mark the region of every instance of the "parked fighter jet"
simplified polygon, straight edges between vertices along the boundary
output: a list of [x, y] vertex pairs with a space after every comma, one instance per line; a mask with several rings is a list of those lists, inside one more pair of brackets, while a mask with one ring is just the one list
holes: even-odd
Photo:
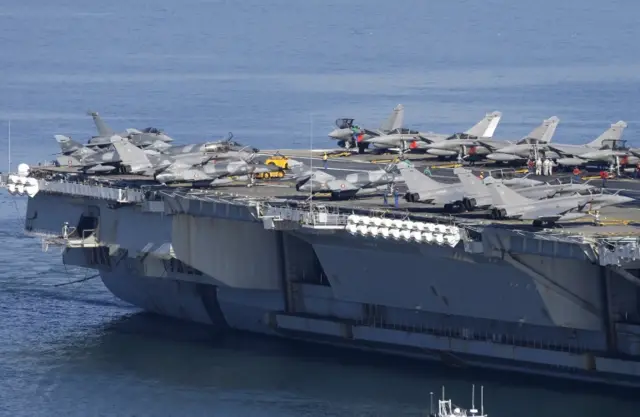
[[405, 163], [397, 164], [397, 166], [408, 189], [405, 198], [408, 202], [422, 202], [431, 204], [444, 205], [446, 211], [452, 211], [456, 205], [457, 208], [465, 197], [461, 183], [446, 184], [438, 182], [426, 175], [420, 172], [410, 165]]
[[237, 152], [248, 152], [255, 153], [260, 151], [257, 148], [244, 145], [232, 140], [233, 135], [230, 131], [227, 138], [223, 140], [194, 144], [171, 146], [158, 150], [162, 153], [168, 155], [176, 155], [194, 153], [212, 153], [210, 152], [227, 153], [229, 157], [233, 155], [237, 156]]
[[536, 200], [529, 199], [501, 184], [495, 183], [488, 185], [489, 191], [495, 204], [491, 214], [494, 219], [515, 218], [523, 220], [532, 220], [534, 226], [541, 226], [543, 222], [550, 224], [560, 221], [577, 219], [588, 215], [587, 210], [597, 209], [607, 206], [621, 204], [632, 201], [634, 199], [615, 194], [594, 194], [582, 195], [578, 194], [550, 199]]
[[490, 141], [478, 139], [474, 145], [467, 147], [467, 151], [468, 155], [482, 155], [486, 154], [485, 158], [495, 161], [502, 162], [508, 162], [528, 159], [534, 149], [545, 149], [545, 147], [552, 139], [560, 120], [558, 117], [554, 116], [545, 120], [537, 127], [526, 136], [516, 142], [492, 140]]
[[[431, 132], [416, 132], [413, 138], [405, 135], [405, 140], [412, 151], [426, 151], [427, 153], [441, 157], [454, 157], [460, 154], [465, 154], [465, 148], [477, 144], [475, 140], [479, 139], [490, 140], [493, 136], [503, 114], [497, 110], [493, 112], [486, 114], [484, 118], [475, 125], [464, 132], [451, 135]], [[390, 134], [388, 139], [381, 137], [369, 139], [370, 142], [377, 142], [382, 144], [386, 141], [391, 144], [395, 141]], [[406, 146], [408, 145], [403, 143], [399, 145], [396, 139], [395, 147]]]
[[[477, 208], [486, 209], [492, 207], [495, 203], [488, 189], [488, 184], [497, 183], [508, 186], [507, 183], [496, 180], [489, 182], [484, 182], [473, 174], [471, 171], [463, 168], [457, 168], [453, 171], [459, 178], [463, 188], [465, 197], [461, 202], [465, 209], [470, 210]], [[586, 183], [560, 183], [559, 180], [557, 184], [544, 183], [524, 185], [523, 183], [517, 185], [513, 183], [509, 188], [521, 195], [532, 200], [538, 200], [557, 196], [568, 193], [575, 193], [590, 190], [596, 187]]]
[[329, 137], [338, 141], [338, 146], [348, 149], [358, 147], [361, 153], [369, 146], [361, 142], [368, 138], [384, 135], [402, 128], [404, 121], [404, 105], [398, 104], [394, 109], [386, 121], [382, 123], [380, 127], [374, 130], [366, 129], [354, 124], [354, 119], [348, 118], [343, 118], [337, 119], [335, 123], [337, 128], [328, 134]]
[[110, 128], [102, 119], [97, 112], [89, 111], [88, 114], [93, 118], [98, 134], [89, 139], [89, 144], [96, 146], [106, 146], [110, 145], [111, 140], [114, 136], [129, 139], [139, 143], [133, 143], [137, 146], [146, 143], [151, 144], [157, 141], [164, 142], [171, 142], [174, 140], [167, 135], [160, 129], [149, 127], [142, 130], [131, 128], [127, 129], [123, 132], [117, 133]]
[[164, 178], [168, 178], [172, 175], [178, 177], [184, 172], [187, 177], [190, 170], [199, 171], [201, 167], [219, 157], [212, 153], [194, 153], [174, 155], [167, 155], [147, 152], [140, 149], [125, 141], [120, 142], [115, 142], [113, 145], [121, 161], [121, 165], [125, 166], [128, 172], [145, 175]]
[[555, 159], [558, 164], [564, 166], [583, 166], [590, 162], [595, 163], [602, 162], [614, 165], [635, 165], [640, 161], [637, 156], [632, 155], [631, 151], [626, 145], [626, 141], [620, 140], [627, 126], [626, 122], [622, 121], [618, 121], [594, 140], [584, 145], [553, 144], [547, 144], [548, 151], [547, 156]]
[[230, 176], [248, 176], [252, 184], [255, 174], [279, 171], [278, 167], [271, 165], [256, 164], [246, 160], [235, 160], [223, 161], [211, 163], [198, 167], [187, 168], [181, 167], [178, 169], [173, 168], [167, 169], [160, 173], [155, 175], [155, 179], [162, 184], [166, 184], [174, 182], [208, 182], [214, 185], [213, 181], [220, 178]]
[[64, 135], [54, 135], [55, 138], [61, 148], [62, 154], [56, 158], [59, 165], [68, 167], [81, 169], [84, 173], [107, 173], [115, 171], [120, 167], [120, 159], [118, 154], [113, 149], [109, 148], [96, 151], [81, 144]]
[[383, 169], [372, 171], [349, 173], [343, 178], [337, 178], [323, 170], [311, 170], [304, 167], [300, 168], [294, 165], [292, 170], [296, 175], [296, 190], [301, 192], [322, 193], [331, 193], [331, 199], [335, 199], [350, 198], [373, 191], [386, 191], [391, 192], [394, 184], [403, 180], [400, 175], [396, 173], [395, 164], [389, 164]]

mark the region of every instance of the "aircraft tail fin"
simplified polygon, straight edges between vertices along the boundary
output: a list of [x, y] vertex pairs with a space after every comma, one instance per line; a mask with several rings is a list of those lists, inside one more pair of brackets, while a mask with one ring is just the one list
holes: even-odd
[[416, 193], [424, 193], [442, 188], [446, 185], [438, 182], [417, 170], [412, 166], [405, 164], [398, 164], [398, 168], [402, 177], [404, 180], [409, 192]]
[[141, 149], [126, 141], [120, 141], [112, 143], [118, 155], [121, 164], [135, 168], [152, 166], [152, 164], [147, 154]]
[[489, 192], [493, 201], [495, 205], [515, 205], [528, 204], [534, 201], [519, 194], [515, 191], [509, 188], [505, 185], [500, 183], [495, 182], [487, 185]]
[[77, 156], [88, 156], [97, 152], [76, 141], [67, 136], [61, 135], [54, 135], [54, 137], [58, 143], [62, 154], [67, 155], [73, 154]]
[[494, 112], [486, 114], [484, 118], [475, 125], [463, 133], [465, 133], [479, 137], [484, 137], [488, 138], [492, 137], [502, 117], [502, 113], [498, 111], [494, 111]]
[[555, 133], [555, 131], [560, 121], [559, 117], [553, 116], [545, 120], [537, 127], [528, 134], [523, 140], [532, 139], [537, 142], [541, 142], [550, 143]]
[[598, 137], [594, 140], [588, 143], [587, 146], [591, 147], [595, 147], [599, 148], [602, 147], [604, 141], [615, 141], [620, 140], [628, 124], [622, 120], [610, 125], [612, 126], [604, 132]]
[[105, 123], [97, 112], [92, 111], [88, 111], [88, 115], [92, 116], [93, 119], [98, 132], [99, 136], [110, 136], [114, 134], [113, 130]]
[[394, 109], [386, 121], [381, 124], [380, 129], [382, 131], [391, 131], [402, 128], [404, 124], [404, 107], [402, 104], [398, 104]]
[[466, 194], [475, 196], [480, 195], [487, 195], [486, 187], [480, 178], [476, 177], [473, 172], [467, 169], [461, 168], [455, 168], [454, 172], [458, 177], [461, 183]]

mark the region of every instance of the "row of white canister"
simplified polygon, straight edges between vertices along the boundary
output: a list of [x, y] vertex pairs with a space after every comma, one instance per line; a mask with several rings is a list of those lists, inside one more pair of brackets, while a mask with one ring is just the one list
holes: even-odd
[[13, 175], [9, 175], [7, 183], [7, 188], [10, 194], [15, 195], [15, 194], [22, 195], [26, 194], [31, 197], [35, 196], [39, 190], [38, 182], [35, 178], [31, 178], [23, 176]]
[[440, 224], [377, 217], [361, 216], [353, 214], [348, 217], [346, 229], [350, 234], [358, 234], [362, 236], [369, 236], [386, 238], [392, 238], [395, 240], [400, 240], [430, 243], [435, 243], [441, 245], [455, 246], [460, 240], [459, 228], [455, 226], [448, 226]]

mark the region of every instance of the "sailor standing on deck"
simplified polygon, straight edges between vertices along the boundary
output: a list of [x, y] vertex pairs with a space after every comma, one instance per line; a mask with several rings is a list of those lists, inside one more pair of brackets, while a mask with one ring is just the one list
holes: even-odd
[[323, 156], [324, 169], [326, 170], [327, 169], [328, 157], [326, 151]]
[[535, 174], [537, 175], [541, 175], [542, 165], [542, 161], [540, 157], [539, 156], [536, 160], [535, 167]]
[[547, 176], [551, 176], [552, 174], [552, 169], [553, 167], [552, 162], [550, 158], [546, 158], [545, 161], [547, 165], [546, 166], [546, 174]]

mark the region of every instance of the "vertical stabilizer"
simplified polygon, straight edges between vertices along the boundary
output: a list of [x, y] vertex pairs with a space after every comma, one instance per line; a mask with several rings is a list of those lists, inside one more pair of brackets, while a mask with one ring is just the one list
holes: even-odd
[[446, 184], [442, 184], [436, 181], [412, 167], [405, 164], [400, 164], [398, 167], [408, 189], [412, 193], [426, 193], [430, 191], [441, 189], [446, 186]]
[[98, 113], [93, 111], [89, 111], [88, 113], [93, 119], [98, 132], [99, 137], [100, 136], [110, 136], [114, 135], [114, 133], [112, 129], [106, 125], [106, 124], [102, 119]]
[[486, 114], [484, 118], [471, 128], [464, 133], [475, 136], [488, 138], [493, 137], [495, 131], [502, 117], [502, 113], [498, 111], [494, 111], [494, 112]]
[[552, 116], [552, 117], [543, 121], [542, 124], [537, 127], [528, 134], [522, 141], [533, 139], [538, 142], [545, 142], [550, 143], [555, 133], [555, 131], [559, 123], [560, 119], [556, 116]]
[[137, 169], [141, 167], [150, 167], [151, 163], [146, 153], [141, 149], [133, 145], [127, 141], [120, 141], [112, 143], [118, 155], [121, 164], [129, 166]]
[[461, 183], [464, 190], [465, 194], [476, 196], [482, 196], [488, 194], [486, 187], [480, 178], [476, 177], [470, 170], [461, 168], [455, 168], [454, 172], [458, 177]]
[[487, 185], [488, 190], [495, 205], [503, 205], [510, 206], [528, 204], [535, 202], [519, 194], [515, 191], [500, 183], [492, 183]]
[[72, 155], [81, 157], [91, 155], [97, 152], [74, 140], [67, 136], [61, 135], [54, 135], [54, 137], [58, 143], [61, 150], [62, 154], [67, 155]]
[[591, 142], [588, 143], [587, 146], [597, 148], [603, 147], [603, 141], [616, 141], [620, 140], [627, 126], [627, 123], [621, 120], [611, 125], [609, 129], [604, 132], [597, 138]]
[[404, 107], [402, 104], [398, 104], [394, 109], [386, 121], [380, 126], [380, 131], [387, 132], [402, 128], [404, 124]]

